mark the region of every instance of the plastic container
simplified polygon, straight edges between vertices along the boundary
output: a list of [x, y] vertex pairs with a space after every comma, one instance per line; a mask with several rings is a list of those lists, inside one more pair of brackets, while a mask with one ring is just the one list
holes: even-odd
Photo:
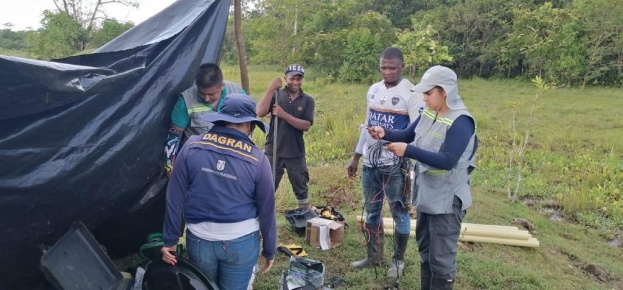
[[52, 247], [45, 251], [40, 261], [41, 268], [46, 277], [51, 284], [58, 289], [70, 290], [99, 289], [121, 290], [130, 289], [132, 284], [132, 279], [125, 279], [91, 233], [87, 229], [83, 223], [80, 222], [73, 224], [71, 229], [62, 236]]

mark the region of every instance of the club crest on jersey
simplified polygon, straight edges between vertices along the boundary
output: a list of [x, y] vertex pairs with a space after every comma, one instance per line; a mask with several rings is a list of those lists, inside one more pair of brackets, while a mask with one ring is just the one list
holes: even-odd
[[300, 112], [304, 109], [300, 106], [297, 108], [299, 112]]
[[380, 104], [384, 104], [385, 100], [386, 102], [387, 96], [382, 96], [380, 102]]
[[400, 100], [399, 96], [394, 96], [392, 99], [392, 105], [394, 106], [398, 104]]
[[217, 160], [217, 170], [221, 171], [224, 170], [226, 163], [224, 160]]

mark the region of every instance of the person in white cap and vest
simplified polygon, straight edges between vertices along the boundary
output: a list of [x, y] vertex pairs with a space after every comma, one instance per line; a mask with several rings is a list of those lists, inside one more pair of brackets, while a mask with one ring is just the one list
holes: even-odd
[[262, 275], [272, 267], [275, 256], [277, 232], [275, 214], [275, 198], [269, 161], [261, 149], [257, 148], [249, 137], [255, 128], [265, 131], [264, 123], [257, 119], [255, 109], [255, 102], [247, 96], [239, 94], [232, 94], [222, 104], [221, 111], [203, 116], [205, 121], [213, 123], [214, 127], [205, 134], [191, 136], [181, 149], [167, 187], [165, 220], [163, 228], [164, 246], [161, 251], [165, 262], [175, 265], [178, 259], [173, 255], [183, 228], [183, 221], [186, 225], [186, 245], [190, 260], [194, 262], [206, 276], [216, 283], [220, 289], [247, 289], [252, 276], [254, 268], [261, 254]]
[[427, 70], [419, 83], [412, 90], [423, 94], [426, 108], [418, 119], [403, 130], [387, 130], [379, 126], [367, 129], [373, 138], [386, 140], [392, 142], [385, 146], [397, 156], [406, 156], [416, 160], [416, 207], [417, 213], [416, 236], [421, 262], [421, 289], [452, 289], [456, 275], [456, 263], [457, 243], [461, 229], [461, 223], [472, 202], [470, 187], [470, 173], [475, 167], [474, 157], [477, 148], [476, 123], [458, 93], [457, 76], [452, 69], [442, 66], [434, 66]]
[[[313, 124], [315, 104], [314, 99], [309, 95], [303, 92], [302, 86], [305, 73], [304, 68], [297, 63], [286, 66], [284, 78], [286, 86], [282, 88], [282, 80], [278, 77], [273, 80], [262, 98], [258, 103], [256, 110], [259, 117], [263, 117], [271, 113], [270, 128], [265, 145], [265, 151], [275, 171], [275, 188], [277, 188], [284, 173], [284, 168], [288, 173], [288, 177], [297, 200], [298, 208], [309, 209], [308, 185], [309, 177], [305, 154], [304, 132], [308, 131]], [[276, 144], [274, 138], [277, 133]]]

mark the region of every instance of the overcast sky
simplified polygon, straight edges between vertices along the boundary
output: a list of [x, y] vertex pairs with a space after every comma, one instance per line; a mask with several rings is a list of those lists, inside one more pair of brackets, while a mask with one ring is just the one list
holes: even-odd
[[[44, 10], [56, 10], [52, 0], [0, 0], [0, 29], [4, 29], [4, 23], [11, 23], [15, 26], [11, 29], [15, 31], [30, 29], [37, 29], [41, 27], [40, 21]], [[139, 4], [139, 8], [131, 8], [117, 4], [111, 4], [104, 6], [108, 16], [122, 22], [131, 21], [138, 24], [164, 9], [177, 0], [138, 0]]]

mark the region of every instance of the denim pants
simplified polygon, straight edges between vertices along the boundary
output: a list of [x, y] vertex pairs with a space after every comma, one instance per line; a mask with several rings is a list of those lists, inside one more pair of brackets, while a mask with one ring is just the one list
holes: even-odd
[[253, 269], [257, 262], [260, 254], [260, 235], [258, 231], [252, 233], [233, 240], [223, 241], [209, 241], [201, 239], [187, 231], [186, 240], [187, 247], [190, 260], [196, 264], [205, 275], [217, 284], [220, 289], [247, 290], [253, 271]]
[[406, 234], [410, 234], [410, 217], [408, 211], [404, 208], [405, 202], [403, 193], [405, 181], [405, 177], [400, 168], [396, 168], [391, 174], [386, 174], [377, 168], [363, 166], [362, 185], [365, 202], [366, 220], [366, 224], [377, 225], [383, 221], [381, 216], [384, 198], [387, 197], [392, 216], [395, 223], [394, 228], [397, 233]]

